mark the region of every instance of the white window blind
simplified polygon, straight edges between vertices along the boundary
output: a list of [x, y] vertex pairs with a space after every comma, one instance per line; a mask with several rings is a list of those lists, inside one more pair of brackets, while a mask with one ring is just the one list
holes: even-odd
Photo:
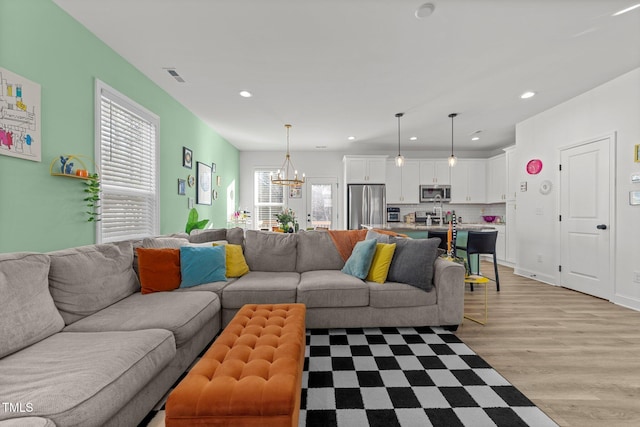
[[100, 220], [97, 224], [97, 242], [108, 242], [136, 238], [141, 238], [159, 234], [158, 155], [158, 138], [159, 118], [123, 95], [101, 82], [97, 81], [96, 88], [97, 111], [96, 116], [96, 149], [101, 185]]
[[254, 212], [255, 224], [258, 229], [266, 229], [271, 230], [271, 227], [277, 225], [277, 220], [275, 215], [281, 212], [284, 208], [284, 187], [279, 185], [271, 185], [271, 175], [278, 172], [275, 170], [256, 170], [254, 176], [254, 191], [255, 197], [254, 206], [255, 204]]

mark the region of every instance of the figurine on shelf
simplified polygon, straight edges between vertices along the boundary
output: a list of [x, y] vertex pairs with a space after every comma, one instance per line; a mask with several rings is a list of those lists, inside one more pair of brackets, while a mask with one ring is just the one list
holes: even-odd
[[61, 168], [59, 169], [61, 169], [60, 173], [64, 174], [65, 172], [65, 165], [67, 162], [69, 158], [69, 157], [60, 156]]
[[73, 162], [69, 162], [65, 165], [65, 169], [64, 173], [67, 174], [72, 174], [72, 172], [74, 164]]

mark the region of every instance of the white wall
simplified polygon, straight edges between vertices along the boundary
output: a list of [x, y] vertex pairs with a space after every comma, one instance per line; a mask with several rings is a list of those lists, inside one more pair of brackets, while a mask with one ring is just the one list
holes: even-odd
[[[342, 217], [343, 159], [343, 153], [325, 151], [321, 152], [291, 152], [291, 159], [300, 173], [305, 173], [307, 178], [336, 178], [339, 185], [338, 201], [338, 213]], [[246, 209], [253, 212], [254, 194], [253, 182], [254, 172], [257, 168], [269, 168], [280, 169], [284, 160], [284, 152], [245, 151], [240, 153], [240, 197], [238, 203], [239, 209]], [[304, 221], [306, 217], [306, 193], [303, 187], [302, 199], [293, 199], [285, 198], [285, 203], [296, 212], [301, 227], [306, 227]], [[343, 223], [340, 217], [338, 221], [339, 226]]]
[[[630, 177], [632, 173], [640, 173], [640, 163], [635, 163], [633, 157], [634, 145], [640, 143], [640, 72], [639, 68], [516, 125], [516, 140], [517, 150], [515, 166], [518, 182], [528, 181], [528, 192], [517, 192], [517, 255], [516, 273], [536, 278], [554, 284], [559, 282], [558, 264], [559, 256], [558, 190], [559, 182], [558, 166], [561, 147], [616, 133], [616, 171], [615, 216], [610, 228], [615, 240], [614, 263], [615, 284], [613, 302], [640, 310], [640, 284], [633, 282], [633, 273], [640, 270], [640, 206], [629, 206], [629, 191], [640, 191], [640, 184], [631, 184]], [[527, 161], [534, 158], [541, 159], [544, 164], [541, 174], [529, 176], [524, 169]], [[540, 194], [538, 188], [542, 180], [551, 180], [554, 190], [547, 196]]]

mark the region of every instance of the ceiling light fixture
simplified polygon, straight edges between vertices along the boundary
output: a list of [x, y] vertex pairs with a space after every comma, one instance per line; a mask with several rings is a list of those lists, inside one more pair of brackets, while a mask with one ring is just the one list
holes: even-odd
[[398, 113], [394, 115], [396, 116], [398, 120], [398, 154], [395, 159], [395, 163], [397, 167], [402, 167], [404, 164], [404, 156], [401, 155], [400, 146], [400, 118], [403, 117], [404, 113]]
[[473, 137], [471, 139], [472, 141], [476, 141], [480, 139], [478, 136]]
[[453, 167], [457, 164], [457, 159], [454, 154], [453, 148], [454, 142], [454, 119], [457, 115], [457, 113], [452, 113], [447, 116], [451, 118], [451, 155], [448, 160], [449, 167]]
[[532, 91], [529, 91], [525, 92], [520, 96], [522, 100], [523, 99], [527, 99], [532, 97], [536, 95], [536, 93]]
[[295, 168], [290, 158], [289, 145], [289, 131], [292, 126], [291, 124], [285, 124], [285, 128], [287, 129], [287, 145], [285, 159], [281, 168], [277, 171], [277, 175], [275, 179], [271, 175], [271, 184], [293, 187], [298, 187], [305, 183], [305, 176], [304, 172], [301, 179], [298, 178], [298, 172]]
[[613, 14], [612, 16], [618, 16], [640, 7], [640, 3], [639, 3], [619, 11]]
[[240, 97], [249, 98], [253, 96], [251, 92], [244, 90], [243, 90], [239, 92]]
[[415, 136], [411, 137], [408, 139], [411, 141], [416, 141], [418, 138]]
[[355, 140], [357, 138], [354, 136], [349, 136], [347, 139], [351, 141]]
[[435, 9], [435, 5], [431, 3], [424, 3], [416, 9], [415, 14], [416, 18], [421, 19], [425, 18], [433, 14], [433, 13]]

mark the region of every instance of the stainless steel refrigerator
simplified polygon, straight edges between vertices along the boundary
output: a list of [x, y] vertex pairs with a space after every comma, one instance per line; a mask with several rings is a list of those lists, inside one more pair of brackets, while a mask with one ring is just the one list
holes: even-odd
[[348, 229], [358, 229], [362, 228], [362, 224], [381, 225], [386, 223], [386, 193], [384, 184], [350, 184], [348, 186], [347, 207]]

